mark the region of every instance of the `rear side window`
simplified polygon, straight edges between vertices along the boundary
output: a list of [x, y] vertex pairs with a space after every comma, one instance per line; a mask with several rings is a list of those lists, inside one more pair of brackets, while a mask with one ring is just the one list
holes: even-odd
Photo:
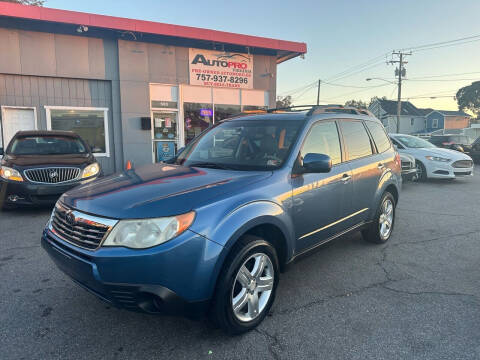
[[371, 155], [372, 155], [372, 148], [369, 136], [362, 122], [360, 121], [351, 121], [343, 120], [339, 122], [342, 133], [343, 138], [346, 146], [348, 160], [353, 160]]
[[366, 121], [367, 128], [368, 128], [372, 136], [376, 146], [379, 153], [382, 153], [386, 151], [391, 148], [390, 142], [386, 134], [382, 125], [378, 123], [371, 121]]
[[316, 153], [328, 155], [332, 160], [333, 165], [337, 164], [341, 162], [341, 150], [338, 132], [335, 122], [330, 121], [328, 122], [320, 122], [313, 125], [305, 141], [300, 154], [302, 159], [303, 159], [306, 154], [311, 153]]

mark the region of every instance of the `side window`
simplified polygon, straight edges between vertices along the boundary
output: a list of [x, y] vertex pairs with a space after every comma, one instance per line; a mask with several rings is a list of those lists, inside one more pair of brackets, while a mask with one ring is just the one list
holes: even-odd
[[397, 146], [398, 149], [404, 149], [404, 146], [394, 139], [392, 137], [392, 141], [395, 146]]
[[329, 155], [332, 160], [333, 165], [337, 164], [341, 162], [341, 150], [338, 132], [336, 123], [332, 121], [320, 122], [313, 125], [304, 143], [300, 154], [302, 159], [307, 153], [317, 153]]
[[383, 126], [379, 123], [371, 121], [365, 121], [366, 125], [372, 136], [376, 146], [379, 153], [382, 153], [386, 151], [391, 148], [390, 142], [384, 130]]
[[339, 122], [346, 148], [348, 160], [353, 160], [371, 155], [372, 155], [372, 148], [369, 136], [364, 126], [362, 121], [355, 121], [343, 120]]

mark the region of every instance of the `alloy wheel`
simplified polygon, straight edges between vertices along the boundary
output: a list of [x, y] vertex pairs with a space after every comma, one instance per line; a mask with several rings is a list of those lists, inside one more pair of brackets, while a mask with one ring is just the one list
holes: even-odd
[[418, 162], [416, 164], [416, 179], [422, 179], [423, 173], [423, 169], [422, 165]]
[[390, 236], [392, 230], [393, 224], [394, 208], [393, 204], [391, 200], [387, 198], [383, 203], [379, 219], [379, 232], [382, 239], [385, 240]]
[[272, 294], [274, 283], [275, 271], [271, 260], [268, 255], [261, 253], [256, 253], [247, 258], [238, 271], [233, 286], [231, 298], [231, 303], [234, 315], [239, 321], [248, 322], [257, 318], [264, 310]]

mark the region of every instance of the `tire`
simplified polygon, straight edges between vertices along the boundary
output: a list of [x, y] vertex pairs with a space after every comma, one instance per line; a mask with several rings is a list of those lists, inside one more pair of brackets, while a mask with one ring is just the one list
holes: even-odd
[[[259, 237], [251, 235], [246, 235], [237, 242], [225, 261], [218, 280], [210, 311], [210, 317], [213, 322], [229, 334], [236, 335], [252, 330], [262, 322], [269, 312], [275, 298], [280, 273], [277, 254], [275, 249], [270, 243]], [[260, 272], [254, 270], [260, 269], [260, 264], [265, 264]], [[265, 290], [260, 292], [258, 286], [264, 286]], [[234, 310], [234, 301], [238, 304], [237, 311]], [[256, 284], [261, 278], [262, 284]]]
[[427, 176], [426, 169], [422, 162], [421, 162], [417, 160], [416, 162], [417, 174], [417, 180], [423, 182], [427, 180]]
[[[393, 196], [390, 192], [385, 192], [382, 197], [381, 201], [376, 212], [374, 219], [367, 229], [362, 232], [363, 236], [366, 241], [378, 244], [382, 244], [388, 241], [392, 234], [394, 229], [396, 205], [395, 200]], [[388, 221], [390, 224], [388, 227]], [[390, 212], [387, 210], [390, 209]]]

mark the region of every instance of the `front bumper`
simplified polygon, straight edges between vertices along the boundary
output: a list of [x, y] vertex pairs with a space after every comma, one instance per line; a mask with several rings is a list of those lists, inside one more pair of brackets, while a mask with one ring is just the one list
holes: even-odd
[[414, 179], [417, 174], [417, 170], [414, 166], [414, 168], [406, 169], [402, 169], [401, 175], [404, 180], [410, 180]]
[[453, 179], [458, 177], [473, 176], [474, 172], [474, 167], [464, 168], [458, 168], [454, 167], [449, 163], [430, 162], [427, 166], [427, 174], [428, 178], [438, 178]]
[[3, 200], [3, 204], [10, 205], [30, 205], [37, 206], [50, 205], [54, 204], [63, 193], [75, 187], [97, 179], [99, 177], [93, 177], [82, 181], [78, 181], [62, 184], [37, 184], [26, 181], [20, 182], [14, 181], [10, 181], [0, 178], [0, 204]]
[[119, 247], [103, 248], [93, 251], [79, 248], [64, 241], [48, 230], [45, 230], [42, 237], [42, 245], [59, 269], [88, 291], [103, 300], [117, 307], [150, 313], [179, 314], [196, 317], [206, 312], [214, 287], [218, 270], [218, 260], [223, 247], [189, 230], [169, 242], [150, 249], [136, 250]]

